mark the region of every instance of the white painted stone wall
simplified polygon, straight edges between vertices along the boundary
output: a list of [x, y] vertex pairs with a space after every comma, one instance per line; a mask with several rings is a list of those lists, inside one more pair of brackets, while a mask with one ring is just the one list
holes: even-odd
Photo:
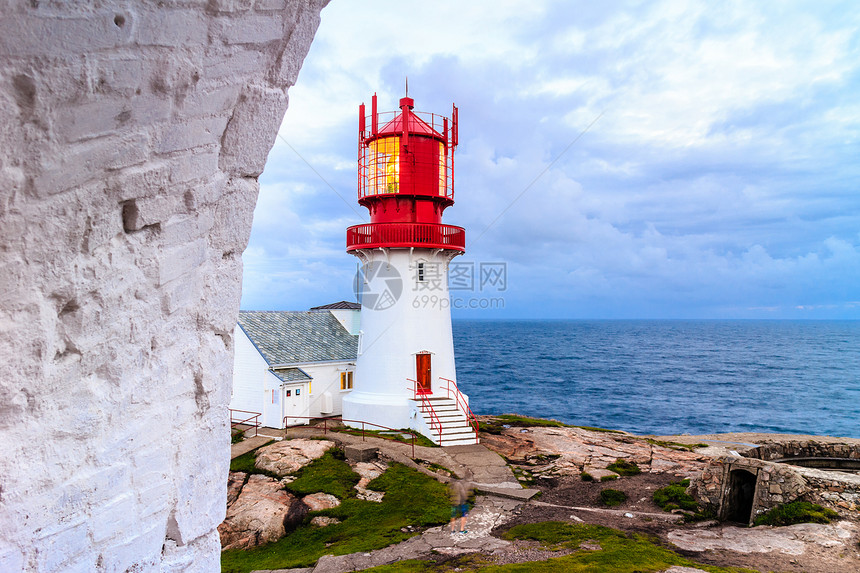
[[102, 1], [0, 0], [0, 572], [218, 571], [220, 549], [216, 527], [224, 517], [229, 444], [228, 412], [233, 342], [241, 285], [241, 254], [247, 243], [261, 172], [287, 106], [287, 88], [294, 83], [315, 32], [325, 0], [178, 0]]

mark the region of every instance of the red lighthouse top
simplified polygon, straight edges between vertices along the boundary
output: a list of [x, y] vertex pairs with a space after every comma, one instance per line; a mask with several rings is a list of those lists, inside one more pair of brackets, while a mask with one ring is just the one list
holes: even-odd
[[441, 224], [443, 210], [453, 204], [453, 151], [457, 144], [457, 107], [453, 107], [451, 119], [435, 114], [413, 111], [415, 101], [408, 97], [400, 98], [400, 111], [377, 113], [377, 96], [373, 95], [370, 116], [366, 116], [364, 103], [359, 107], [358, 202], [369, 209], [372, 223], [350, 227], [347, 232], [347, 251], [366, 248], [405, 247], [436, 248], [464, 251], [465, 235], [463, 228]]

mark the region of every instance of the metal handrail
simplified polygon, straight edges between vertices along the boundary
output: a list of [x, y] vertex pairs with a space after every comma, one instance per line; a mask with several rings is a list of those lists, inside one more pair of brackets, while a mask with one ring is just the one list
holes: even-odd
[[[231, 429], [239, 425], [246, 425], [253, 426], [255, 430], [254, 438], [258, 435], [258, 428], [260, 427], [259, 418], [262, 414], [258, 412], [240, 410], [236, 409], [229, 409], [231, 418]], [[253, 414], [249, 418], [242, 420], [234, 420], [234, 412], [239, 412], [245, 414]], [[253, 424], [247, 423], [254, 419]]]
[[459, 409], [462, 401], [462, 409], [467, 418], [467, 422], [472, 426], [476, 434], [476, 444], [478, 439], [479, 423], [477, 419], [461, 391], [459, 389], [455, 381], [440, 376], [439, 379], [447, 382], [448, 397], [451, 398], [451, 384], [454, 388], [455, 400]]
[[461, 227], [438, 223], [420, 223], [393, 222], [389, 223], [367, 223], [348, 227], [346, 236], [347, 250], [353, 250], [363, 248], [375, 248], [380, 246], [397, 247], [407, 247], [411, 246], [427, 248], [436, 248], [461, 251], [465, 251], [465, 230]]
[[[416, 435], [413, 431], [396, 429], [365, 421], [344, 419], [340, 416], [325, 418], [306, 416], [288, 416], [284, 416], [284, 424], [285, 430], [284, 437], [287, 438], [289, 427], [287, 423], [289, 418], [299, 419], [316, 420], [322, 419], [324, 424], [323, 430], [323, 434], [327, 435], [327, 423], [329, 420], [344, 423], [342, 422], [361, 423], [362, 441], [365, 441], [365, 425], [371, 425], [386, 431], [410, 434], [411, 438], [412, 458], [415, 459], [415, 441]], [[380, 435], [375, 436], [384, 439], [397, 441], [397, 438], [391, 438]]]
[[429, 409], [430, 417], [430, 428], [432, 432], [434, 429], [434, 419], [435, 421], [435, 428], [438, 433], [440, 445], [442, 445], [443, 438], [442, 425], [431, 403], [425, 394], [418, 393], [418, 381], [407, 378], [407, 381], [412, 382], [413, 399], [420, 400], [421, 407], [423, 412], [425, 407]]

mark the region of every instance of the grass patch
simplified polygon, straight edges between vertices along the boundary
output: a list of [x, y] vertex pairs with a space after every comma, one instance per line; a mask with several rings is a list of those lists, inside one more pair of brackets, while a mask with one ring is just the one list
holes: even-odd
[[415, 559], [406, 560], [386, 565], [366, 570], [376, 573], [451, 573], [463, 571], [483, 570], [491, 561], [480, 555], [473, 555], [458, 556], [451, 558], [443, 556], [439, 556], [426, 561]]
[[235, 444], [240, 442], [245, 439], [245, 430], [231, 429], [231, 444]]
[[536, 418], [513, 414], [503, 414], [495, 416], [481, 424], [480, 431], [492, 434], [501, 434], [502, 430], [512, 427], [566, 427], [577, 428], [597, 432], [614, 433], [623, 434], [623, 431], [586, 426], [580, 426], [567, 424], [556, 420]]
[[697, 448], [701, 448], [708, 447], [708, 444], [701, 443], [693, 444], [686, 444], [675, 442], [657, 440], [649, 438], [646, 438], [646, 442], [652, 445], [655, 445], [669, 449], [681, 451], [693, 451]]
[[455, 473], [451, 470], [443, 465], [425, 460], [416, 459], [412, 460], [422, 465], [429, 470], [435, 473], [448, 477], [455, 476]]
[[689, 511], [699, 511], [699, 505], [693, 497], [686, 493], [686, 489], [691, 482], [687, 479], [677, 482], [655, 491], [652, 498], [656, 505], [665, 511], [670, 511], [678, 508]]
[[343, 453], [339, 450], [329, 450], [322, 456], [297, 472], [297, 479], [286, 486], [287, 490], [301, 497], [312, 493], [321, 492], [333, 495], [342, 500], [352, 496], [356, 493], [353, 487], [359, 482], [360, 478], [343, 459]]
[[635, 462], [631, 462], [623, 459], [617, 459], [615, 462], [607, 466], [606, 470], [612, 471], [622, 476], [631, 476], [640, 474], [641, 470]]
[[594, 477], [590, 474], [586, 472], [581, 472], [580, 476], [582, 481], [588, 482], [592, 482], [594, 481]]
[[[479, 570], [483, 573], [545, 573], [561, 571], [576, 573], [611, 571], [615, 573], [629, 573], [664, 570], [674, 565], [699, 568], [712, 573], [756, 573], [749, 569], [716, 567], [693, 562], [660, 545], [656, 541], [638, 534], [627, 534], [621, 531], [602, 526], [556, 522], [517, 525], [502, 535], [506, 539], [528, 539], [540, 542], [549, 549], [569, 548], [577, 552], [565, 556], [544, 561], [484, 567]], [[581, 543], [587, 541], [601, 546], [601, 550], [578, 550]]]
[[[415, 445], [425, 447], [440, 447], [422, 434], [413, 430], [406, 429], [394, 430], [363, 430], [345, 426], [338, 426], [340, 427], [330, 428], [329, 431], [348, 434], [356, 436], [366, 436], [395, 441], [406, 444], [412, 444], [412, 438], [410, 434], [415, 434]], [[406, 433], [406, 437], [400, 435]]]
[[715, 513], [711, 510], [702, 509], [694, 498], [685, 492], [690, 483], [689, 479], [678, 481], [655, 491], [652, 498], [656, 505], [665, 511], [670, 512], [676, 509], [684, 510], [684, 520], [687, 522], [701, 521], [716, 518]]
[[624, 434], [625, 432], [618, 430], [609, 429], [597, 427], [585, 426], [571, 426], [573, 427], [581, 429], [588, 431], [606, 433]]
[[249, 473], [260, 473], [277, 477], [268, 472], [257, 469], [254, 464], [258, 450], [263, 447], [268, 446], [276, 440], [270, 440], [259, 447], [254, 449], [231, 460], [230, 467], [230, 471], [239, 471]]
[[521, 485], [527, 487], [531, 487], [535, 482], [534, 476], [531, 471], [515, 465], [512, 465], [511, 468], [512, 472]]
[[501, 434], [503, 430], [512, 427], [568, 427], [568, 425], [555, 420], [549, 420], [511, 414], [503, 414], [494, 417], [483, 422], [480, 427], [480, 431], [491, 434]]
[[614, 475], [605, 475], [600, 478], [600, 481], [603, 482], [614, 481], [618, 479], [618, 476]]
[[831, 520], [838, 517], [838, 513], [831, 509], [823, 507], [819, 505], [808, 502], [796, 501], [776, 507], [757, 517], [754, 521], [755, 526], [763, 525], [782, 526], [786, 526], [801, 523], [830, 523]]
[[386, 492], [381, 504], [349, 497], [336, 508], [313, 513], [309, 516], [326, 515], [339, 519], [342, 523], [319, 528], [305, 524], [278, 541], [250, 550], [233, 550], [222, 552], [222, 573], [247, 573], [256, 569], [277, 569], [312, 566], [323, 554], [341, 555], [360, 551], [366, 552], [400, 542], [412, 536], [414, 532], [403, 533], [400, 528], [421, 528], [446, 523], [450, 518], [447, 488], [432, 478], [394, 462], [382, 476], [370, 482], [369, 489]]
[[601, 490], [600, 495], [603, 504], [610, 507], [617, 506], [627, 500], [627, 495], [622, 491], [614, 489], [607, 489]]

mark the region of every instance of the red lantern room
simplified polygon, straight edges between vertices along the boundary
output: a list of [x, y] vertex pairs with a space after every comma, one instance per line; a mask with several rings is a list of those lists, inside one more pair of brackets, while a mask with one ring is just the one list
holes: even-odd
[[359, 107], [358, 201], [370, 211], [371, 223], [347, 228], [347, 251], [378, 248], [428, 248], [465, 251], [465, 233], [464, 228], [441, 224], [443, 210], [453, 204], [453, 151], [457, 144], [457, 107], [453, 107], [451, 120], [435, 114], [413, 111], [414, 101], [408, 97], [400, 98], [400, 112], [377, 112], [377, 97], [374, 93], [370, 116], [366, 116], [365, 105]]

